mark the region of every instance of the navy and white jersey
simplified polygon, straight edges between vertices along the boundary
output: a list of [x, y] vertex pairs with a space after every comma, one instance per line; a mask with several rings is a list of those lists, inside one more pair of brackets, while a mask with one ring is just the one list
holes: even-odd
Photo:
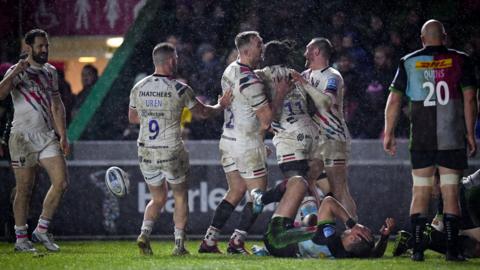
[[[274, 116], [274, 120], [272, 123], [272, 129], [276, 132], [287, 132], [298, 131], [298, 129], [302, 129], [307, 124], [311, 123], [311, 118], [307, 110], [307, 94], [303, 88], [297, 86], [286, 95], [284, 99], [283, 106], [280, 111], [276, 112], [279, 114]], [[284, 78], [289, 78], [291, 71], [289, 68], [281, 65], [276, 65], [263, 68], [263, 69], [254, 71], [264, 81], [268, 95], [272, 101], [276, 93], [275, 92], [275, 83]]]
[[223, 74], [221, 82], [223, 92], [231, 88], [233, 97], [232, 102], [229, 108], [225, 109], [224, 114], [224, 121], [222, 137], [226, 137], [234, 139], [239, 143], [254, 148], [263, 144], [263, 139], [260, 133], [260, 123], [256, 115], [255, 111], [268, 103], [267, 97], [264, 91], [264, 86], [263, 82], [254, 72], [249, 66], [240, 63], [237, 61], [230, 64], [226, 69]]
[[139, 145], [147, 147], [161, 146], [170, 147], [174, 147], [181, 143], [181, 129], [180, 125], [182, 112], [185, 106], [189, 109], [193, 108], [197, 103], [193, 90], [187, 85], [170, 77], [154, 74], [143, 79], [136, 84], [131, 91], [129, 105], [131, 109], [136, 110], [140, 118], [140, 130], [138, 140]]
[[[52, 96], [59, 96], [57, 72], [55, 68], [50, 63], [46, 63], [40, 67], [30, 66], [24, 71], [14, 77], [12, 82], [14, 89], [10, 92], [11, 94], [14, 107], [14, 115], [12, 125], [11, 132], [45, 132], [53, 130], [53, 120], [51, 110]], [[5, 77], [12, 72], [16, 65], [13, 65], [6, 73]]]
[[344, 83], [343, 78], [337, 70], [331, 67], [328, 67], [322, 70], [313, 70], [309, 69], [303, 72], [302, 74], [307, 81], [316, 88], [332, 98], [332, 105], [327, 108], [323, 107], [317, 108], [317, 112], [312, 117], [315, 123], [319, 126], [321, 134], [330, 140], [343, 141], [343, 142], [348, 141], [350, 137], [344, 117], [343, 109], [344, 87]]

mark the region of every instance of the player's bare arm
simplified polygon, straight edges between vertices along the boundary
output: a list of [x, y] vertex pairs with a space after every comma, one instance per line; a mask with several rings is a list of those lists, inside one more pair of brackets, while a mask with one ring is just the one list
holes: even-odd
[[52, 102], [51, 109], [54, 122], [55, 129], [57, 133], [60, 137], [60, 145], [64, 155], [68, 155], [70, 152], [68, 140], [66, 134], [66, 121], [65, 108], [60, 96], [60, 94], [52, 95]]
[[464, 108], [465, 122], [467, 133], [468, 155], [471, 157], [475, 155], [476, 153], [475, 126], [477, 114], [476, 93], [475, 89], [473, 87], [470, 87], [463, 89]]
[[332, 97], [317, 89], [306, 80], [301, 74], [296, 71], [292, 70], [291, 74], [292, 76], [292, 80], [303, 88], [312, 99], [315, 104], [316, 108], [327, 108], [331, 106], [333, 102]]
[[5, 99], [13, 88], [13, 81], [16, 76], [22, 72], [27, 68], [28, 68], [29, 64], [27, 59], [23, 59], [21, 60], [20, 60], [12, 71], [12, 72], [8, 73], [0, 83], [0, 100], [1, 100]]
[[274, 116], [278, 116], [283, 107], [283, 103], [286, 95], [291, 92], [292, 88], [292, 84], [289, 81], [287, 77], [283, 77], [285, 78], [280, 78], [279, 81], [274, 83], [275, 87], [274, 92], [275, 90], [275, 94], [271, 104], [272, 109], [272, 113]]
[[134, 108], [129, 108], [128, 115], [128, 119], [130, 124], [140, 124], [140, 118], [138, 114], [137, 110], [133, 109]]
[[197, 98], [197, 104], [191, 109], [192, 115], [201, 119], [206, 119], [211, 117], [220, 113], [231, 104], [232, 96], [232, 92], [231, 90], [227, 90], [223, 95], [219, 95], [219, 97], [216, 105], [207, 105], [203, 103], [199, 100]]
[[255, 111], [256, 115], [260, 122], [260, 129], [263, 131], [267, 131], [270, 127], [270, 125], [272, 121], [273, 116], [272, 111], [269, 104], [267, 103]]
[[396, 124], [401, 108], [401, 101], [402, 95], [395, 92], [391, 92], [388, 98], [385, 110], [385, 121], [384, 140], [383, 144], [385, 152], [386, 152], [392, 156], [396, 154], [396, 142], [394, 133]]
[[381, 228], [379, 232], [381, 237], [380, 238], [376, 243], [371, 255], [371, 257], [377, 258], [382, 257], [385, 252], [386, 249], [388, 244], [388, 238], [391, 233], [395, 227], [395, 220], [392, 218], [386, 218], [385, 223]]
[[369, 241], [373, 239], [370, 230], [364, 226], [355, 222], [352, 217], [348, 212], [334, 197], [328, 196], [322, 202], [318, 211], [318, 220], [323, 221], [329, 220], [332, 221], [338, 218], [344, 223], [351, 229], [353, 233], [357, 234]]

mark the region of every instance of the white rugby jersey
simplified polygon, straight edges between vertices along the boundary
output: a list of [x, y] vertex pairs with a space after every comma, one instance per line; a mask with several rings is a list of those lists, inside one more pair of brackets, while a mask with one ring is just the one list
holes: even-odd
[[162, 146], [166, 148], [175, 146], [181, 143], [181, 130], [180, 125], [182, 112], [184, 107], [193, 108], [197, 103], [193, 90], [189, 86], [170, 77], [154, 74], [143, 79], [136, 84], [131, 91], [129, 107], [136, 110], [140, 118], [140, 127], [139, 136], [137, 141], [139, 145], [147, 147], [153, 147]]
[[321, 134], [328, 139], [340, 141], [347, 141], [350, 137], [346, 123], [344, 119], [343, 108], [344, 86], [343, 78], [337, 70], [331, 67], [320, 70], [313, 70], [309, 69], [303, 72], [302, 74], [307, 81], [317, 89], [332, 97], [332, 104], [329, 108], [322, 107], [317, 109], [317, 111], [313, 117], [313, 121], [319, 126]]
[[[275, 120], [272, 123], [272, 128], [276, 133], [298, 131], [311, 123], [311, 119], [308, 114], [307, 103], [307, 95], [304, 89], [300, 87], [296, 87], [286, 95], [281, 110], [274, 117]], [[274, 83], [279, 81], [282, 78], [287, 78], [291, 72], [291, 70], [284, 66], [278, 65], [267, 67], [255, 71], [260, 78], [264, 81], [268, 95], [270, 96], [272, 100], [276, 93], [274, 86]]]
[[[60, 95], [58, 88], [58, 79], [56, 69], [50, 63], [46, 63], [40, 67], [30, 66], [24, 71], [13, 78], [13, 83], [14, 89], [10, 92], [11, 94], [14, 107], [14, 116], [13, 118], [11, 132], [45, 132], [53, 130], [53, 120], [51, 112], [51, 97]], [[12, 72], [16, 65], [13, 65], [6, 73], [5, 77]]]
[[249, 66], [240, 63], [235, 61], [227, 67], [223, 74], [221, 82], [223, 92], [231, 88], [232, 92], [233, 98], [231, 105], [224, 112], [224, 121], [222, 137], [230, 138], [240, 142], [250, 143], [249, 146], [256, 147], [263, 142], [260, 132], [260, 123], [254, 111], [268, 103], [267, 97], [264, 91], [264, 86], [262, 81]]

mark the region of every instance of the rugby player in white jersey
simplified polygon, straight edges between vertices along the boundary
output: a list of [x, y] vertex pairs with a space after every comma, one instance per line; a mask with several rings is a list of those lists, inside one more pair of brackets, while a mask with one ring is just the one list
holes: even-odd
[[67, 170], [64, 155], [68, 155], [69, 147], [66, 135], [65, 109], [60, 96], [56, 69], [48, 63], [49, 44], [47, 33], [40, 29], [35, 29], [28, 32], [24, 39], [28, 56], [9, 69], [0, 84], [0, 100], [5, 98], [11, 93], [14, 106], [14, 115], [9, 143], [12, 167], [15, 175], [16, 183], [16, 192], [13, 207], [16, 238], [15, 251], [28, 252], [35, 252], [36, 250], [28, 238], [26, 224], [37, 165], [39, 165], [45, 169], [51, 181], [51, 185], [45, 197], [41, 214], [38, 223], [32, 235], [32, 240], [41, 242], [48, 251], [60, 251], [59, 246], [55, 244], [51, 235], [47, 232], [51, 221], [67, 185]]
[[313, 160], [310, 165], [311, 171], [311, 178], [316, 179], [324, 167], [331, 189], [331, 191], [352, 216], [357, 217], [357, 212], [356, 205], [349, 191], [347, 180], [347, 165], [350, 149], [350, 137], [343, 113], [344, 82], [340, 73], [329, 65], [329, 61], [333, 48], [329, 40], [325, 38], [313, 38], [306, 47], [305, 56], [308, 69], [303, 72], [303, 78], [297, 74], [292, 74], [295, 79], [306, 87], [310, 84], [320, 92], [330, 96], [331, 101], [321, 104], [315, 102], [317, 110], [312, 118], [315, 123], [319, 126], [321, 138]]
[[[252, 31], [238, 33], [235, 39], [236, 47], [239, 53], [239, 58], [227, 67], [222, 77], [222, 86], [224, 90], [229, 88], [233, 89], [233, 98], [231, 106], [225, 112], [225, 120], [219, 145], [221, 156], [221, 162], [225, 172], [229, 189], [223, 199], [217, 207], [213, 219], [199, 248], [199, 253], [221, 253], [217, 245], [219, 233], [246, 192], [255, 189], [265, 190], [267, 183], [266, 150], [263, 141], [265, 131], [271, 126], [272, 113], [262, 80], [255, 74], [253, 69], [260, 63], [263, 47], [263, 42], [258, 32]], [[248, 230], [255, 221], [258, 215], [253, 213], [251, 198], [248, 198], [248, 202], [244, 207], [240, 221], [229, 241], [227, 252], [235, 254], [249, 254], [244, 245], [245, 240]], [[276, 86], [278, 91], [287, 92], [290, 87], [286, 80], [281, 80]]]
[[[295, 181], [301, 181], [300, 188], [293, 192], [299, 196], [285, 198], [284, 202], [295, 213], [306, 191], [306, 179], [309, 166], [308, 162], [318, 142], [319, 137], [318, 128], [313, 122], [307, 110], [307, 92], [301, 87], [295, 87], [287, 94], [283, 95], [275, 90], [275, 83], [281, 80], [290, 78], [293, 71], [287, 67], [289, 64], [289, 57], [293, 54], [293, 49], [291, 45], [288, 41], [278, 41], [274, 40], [267, 43], [265, 47], [264, 56], [264, 68], [254, 72], [264, 81], [268, 95], [271, 96], [273, 112], [272, 130], [275, 134], [273, 141], [276, 151], [277, 162], [286, 179], [284, 182], [276, 186], [274, 190], [266, 193], [256, 190], [252, 191], [254, 207], [254, 212], [261, 212], [263, 205], [275, 201], [279, 201], [283, 192], [276, 192], [277, 189], [285, 189], [288, 185], [292, 190], [296, 185], [291, 184]], [[293, 223], [293, 217], [287, 216], [284, 218], [291, 218]]]
[[174, 225], [175, 247], [172, 254], [177, 255], [189, 254], [184, 245], [185, 239], [185, 229], [188, 218], [188, 186], [187, 177], [189, 169], [189, 158], [181, 137], [180, 119], [184, 107], [190, 108], [192, 115], [204, 119], [222, 112], [225, 107], [229, 105], [232, 91], [226, 91], [217, 104], [213, 106], [205, 105], [196, 99], [191, 87], [173, 78], [177, 70], [177, 55], [175, 47], [169, 43], [159, 43], [153, 50], [152, 56], [155, 69], [154, 74], [146, 77], [136, 84], [131, 91], [128, 117], [131, 124], [140, 124], [140, 130], [137, 142], [140, 168], [149, 189], [152, 198], [146, 207], [140, 234], [137, 241], [141, 254], [148, 255], [153, 254], [150, 244], [150, 236], [155, 220], [166, 202], [168, 183], [173, 193], [174, 201]]

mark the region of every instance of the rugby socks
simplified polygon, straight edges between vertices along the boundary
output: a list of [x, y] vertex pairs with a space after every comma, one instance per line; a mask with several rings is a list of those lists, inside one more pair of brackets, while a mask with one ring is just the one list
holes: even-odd
[[465, 260], [461, 254], [460, 249], [458, 243], [458, 238], [460, 218], [459, 216], [453, 214], [449, 214], [445, 213], [444, 216], [444, 222], [446, 237], [446, 246], [447, 244], [446, 254], [447, 260]]
[[149, 220], [144, 220], [141, 227], [141, 234], [146, 235], [144, 236], [150, 237], [153, 228], [154, 222], [155, 221]]
[[175, 226], [174, 231], [175, 245], [178, 247], [182, 248], [184, 247], [185, 235], [185, 231], [182, 229], [176, 228]]
[[215, 211], [215, 212], [211, 225], [212, 226], [219, 230], [221, 230], [231, 215], [235, 208], [232, 204], [225, 200], [222, 200]]
[[245, 242], [246, 237], [248, 232], [237, 229], [236, 228], [230, 239], [235, 245], [239, 245], [240, 243]]
[[283, 196], [286, 190], [286, 187], [288, 180], [287, 178], [286, 180], [284, 180], [280, 183], [276, 185], [273, 189], [268, 190], [264, 193], [262, 195], [261, 200], [264, 205], [267, 205], [274, 202], [279, 202]]
[[36, 226], [36, 231], [40, 233], [46, 233], [48, 231], [49, 223], [50, 225], [50, 220], [44, 219], [40, 217], [38, 221], [37, 228]]
[[413, 234], [413, 254], [420, 254], [423, 261], [423, 252], [425, 248], [425, 245], [424, 236], [423, 236], [427, 221], [427, 217], [419, 213], [415, 214], [413, 214], [409, 217], [411, 217], [411, 227]]
[[18, 243], [23, 242], [28, 240], [28, 233], [27, 231], [28, 227], [27, 225], [21, 226], [16, 226], [15, 224], [14, 228], [16, 237], [16, 242]]
[[210, 226], [207, 230], [206, 234], [204, 238], [204, 242], [209, 246], [213, 246], [216, 245], [216, 244], [220, 230], [212, 226]]
[[259, 214], [254, 214], [253, 211], [253, 203], [251, 202], [247, 202], [249, 203], [246, 203], [243, 209], [241, 218], [240, 223], [237, 228], [238, 230], [247, 232], [249, 230], [256, 220]]

